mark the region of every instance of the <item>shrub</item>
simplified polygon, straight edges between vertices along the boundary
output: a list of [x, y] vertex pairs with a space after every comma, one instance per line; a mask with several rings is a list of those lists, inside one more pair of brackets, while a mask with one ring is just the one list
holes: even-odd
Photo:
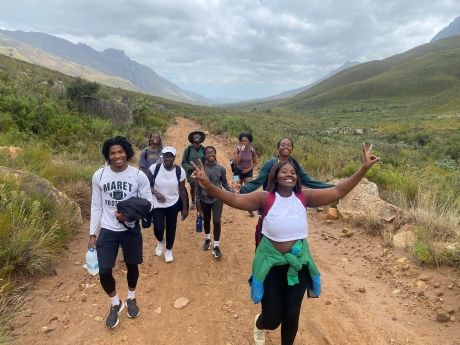
[[97, 93], [100, 87], [99, 83], [94, 82], [90, 82], [80, 78], [76, 78], [69, 83], [66, 88], [67, 97], [72, 101], [76, 101], [80, 100], [83, 96], [92, 96]]
[[11, 114], [7, 112], [0, 112], [0, 133], [3, 132], [7, 132], [12, 129], [15, 128], [16, 128], [16, 124]]
[[432, 265], [434, 261], [434, 258], [431, 250], [426, 242], [422, 241], [417, 241], [419, 242], [416, 242], [413, 248], [414, 257], [418, 262], [430, 265]]
[[19, 190], [15, 182], [5, 177], [0, 182], [0, 222], [2, 226], [0, 234], [0, 278], [6, 278], [16, 275], [37, 275], [47, 271], [48, 265], [53, 254], [68, 236], [70, 231], [66, 224], [66, 206], [56, 206], [50, 202], [46, 195], [31, 196]]

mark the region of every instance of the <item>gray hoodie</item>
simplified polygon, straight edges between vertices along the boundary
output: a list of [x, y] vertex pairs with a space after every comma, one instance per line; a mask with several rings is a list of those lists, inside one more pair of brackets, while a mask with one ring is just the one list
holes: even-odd
[[[228, 183], [226, 176], [226, 171], [224, 167], [220, 165], [215, 162], [210, 163], [206, 161], [204, 165], [206, 174], [209, 179], [211, 183], [217, 187], [222, 188], [222, 187], [226, 190], [232, 192], [232, 190]], [[207, 204], [213, 204], [217, 199], [210, 197], [206, 194], [206, 191], [201, 188], [197, 182], [196, 187], [196, 204], [199, 209], [202, 201]]]

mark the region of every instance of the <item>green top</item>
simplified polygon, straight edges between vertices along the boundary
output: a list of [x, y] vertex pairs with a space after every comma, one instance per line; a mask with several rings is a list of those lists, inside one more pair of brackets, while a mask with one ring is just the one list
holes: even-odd
[[201, 163], [205, 156], [205, 150], [203, 146], [202, 145], [197, 149], [192, 145], [190, 145], [185, 148], [182, 158], [181, 165], [182, 167], [185, 171], [187, 175], [187, 178], [189, 178], [193, 170], [191, 165], [189, 164], [192, 160], [197, 166], [199, 161]]
[[[266, 190], [268, 182], [268, 176], [271, 168], [279, 162], [278, 156], [263, 163], [257, 178], [251, 181], [246, 183], [241, 187], [240, 192], [241, 194], [248, 193], [254, 191], [263, 185], [263, 189]], [[335, 186], [333, 184], [329, 184], [319, 181], [314, 180], [308, 175], [300, 164], [293, 158], [289, 156], [289, 161], [294, 164], [297, 168], [299, 172], [301, 185], [309, 188], [316, 189], [321, 189], [333, 187]]]

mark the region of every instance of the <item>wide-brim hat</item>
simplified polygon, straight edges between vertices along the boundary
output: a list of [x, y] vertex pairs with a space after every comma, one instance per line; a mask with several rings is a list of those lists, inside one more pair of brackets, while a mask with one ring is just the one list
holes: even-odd
[[205, 133], [201, 131], [194, 131], [188, 134], [188, 138], [189, 142], [193, 144], [193, 136], [197, 134], [200, 135], [200, 143], [204, 142], [205, 138]]

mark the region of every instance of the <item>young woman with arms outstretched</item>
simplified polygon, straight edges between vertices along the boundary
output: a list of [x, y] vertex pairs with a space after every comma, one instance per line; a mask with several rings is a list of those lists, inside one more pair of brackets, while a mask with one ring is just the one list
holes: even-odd
[[308, 207], [316, 207], [332, 203], [344, 197], [356, 186], [366, 173], [380, 158], [372, 154], [372, 145], [368, 148], [362, 144], [363, 162], [361, 167], [350, 177], [331, 188], [323, 189], [301, 189], [300, 179], [295, 165], [288, 161], [278, 163], [272, 168], [268, 177], [268, 193], [263, 191], [244, 194], [234, 194], [223, 190], [212, 185], [207, 177], [203, 167], [194, 165], [193, 177], [209, 195], [221, 200], [229, 206], [246, 211], [263, 209], [270, 194], [274, 192], [274, 202], [263, 221], [262, 232], [263, 237], [257, 248], [253, 263], [251, 294], [255, 302], [262, 301], [262, 312], [255, 317], [254, 334], [255, 345], [265, 345], [265, 330], [274, 330], [281, 324], [281, 345], [292, 345], [297, 333], [301, 304], [307, 288], [315, 291], [315, 282], [312, 278], [311, 269], [314, 265], [309, 252], [307, 240], [308, 229], [306, 209], [298, 196], [302, 193]]

